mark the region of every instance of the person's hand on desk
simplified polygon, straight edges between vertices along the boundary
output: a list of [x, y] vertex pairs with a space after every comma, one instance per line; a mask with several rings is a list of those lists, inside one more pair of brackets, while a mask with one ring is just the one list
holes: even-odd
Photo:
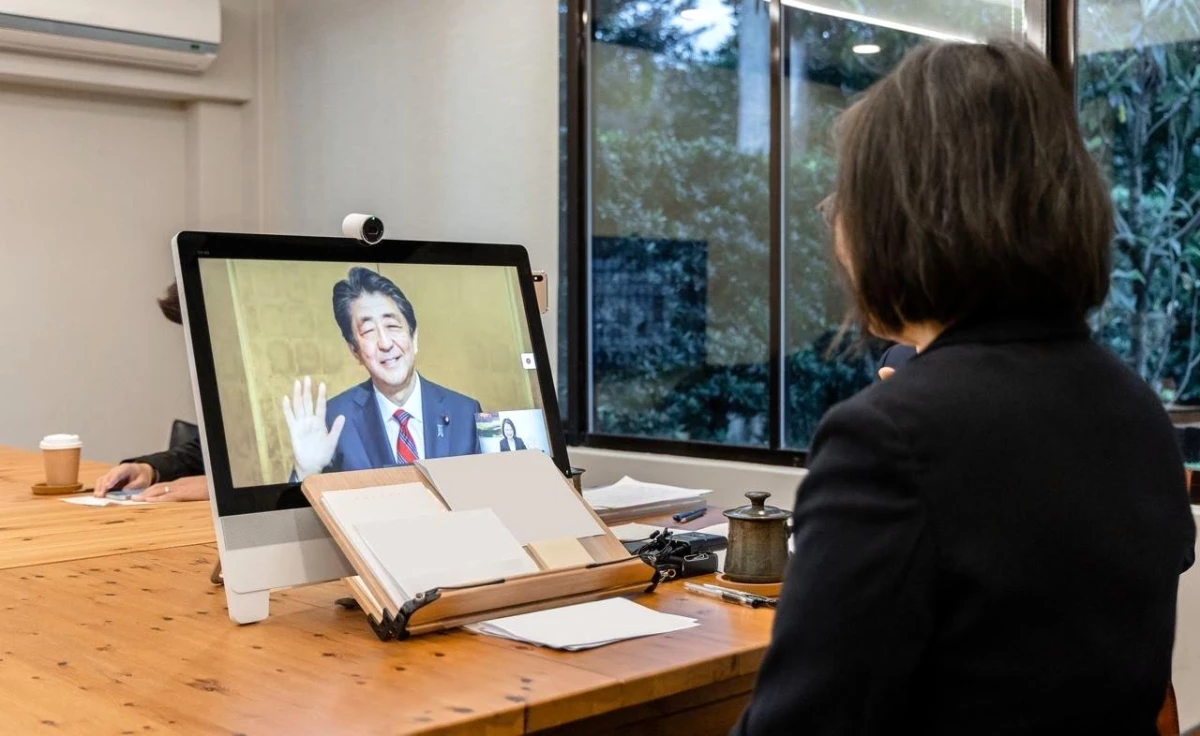
[[133, 462], [135, 463], [123, 463], [113, 468], [96, 480], [94, 487], [94, 496], [102, 497], [112, 490], [120, 488], [134, 490], [146, 489], [152, 485], [155, 479], [155, 471], [149, 464]]
[[166, 502], [199, 501], [208, 499], [208, 488], [205, 476], [191, 476], [164, 483], [154, 484], [138, 495], [131, 496], [131, 500], [155, 503]]

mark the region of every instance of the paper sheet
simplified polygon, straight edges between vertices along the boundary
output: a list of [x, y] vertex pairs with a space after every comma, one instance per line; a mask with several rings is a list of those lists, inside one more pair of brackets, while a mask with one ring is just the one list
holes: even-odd
[[481, 509], [356, 523], [354, 528], [406, 600], [433, 588], [461, 586], [505, 578], [520, 574], [538, 572], [538, 567], [495, 513], [488, 509]]
[[[697, 530], [698, 532], [708, 534], [722, 536], [728, 538], [729, 528], [728, 522], [713, 525]], [[718, 572], [724, 572], [727, 548], [715, 552], [718, 562]]]
[[588, 565], [596, 561], [578, 539], [574, 537], [565, 537], [555, 540], [549, 540], [531, 543], [527, 548], [543, 570], [549, 570]]
[[454, 512], [491, 508], [521, 544], [566, 537], [587, 537], [604, 534], [600, 524], [587, 510], [551, 459], [537, 450], [484, 454], [421, 461], [418, 466]]
[[572, 651], [596, 647], [624, 640], [688, 629], [699, 625], [696, 619], [658, 612], [624, 598], [612, 598], [603, 600], [486, 621], [465, 627], [478, 633], [521, 641], [547, 647]]
[[666, 527], [661, 527], [638, 523], [628, 523], [611, 527], [611, 531], [616, 535], [617, 539], [623, 542], [629, 542], [646, 540], [655, 532], [661, 531]]
[[407, 599], [402, 591], [395, 587], [393, 580], [356, 530], [356, 524], [370, 522], [384, 522], [397, 519], [443, 513], [447, 512], [439, 500], [420, 482], [388, 486], [380, 486], [351, 490], [326, 492], [321, 496], [323, 504], [333, 518], [396, 605], [403, 603]]
[[387, 486], [381, 486], [350, 490], [325, 492], [321, 497], [326, 508], [344, 528], [362, 521], [383, 520], [446, 512], [446, 510], [434, 495], [420, 482]]
[[113, 498], [89, 496], [70, 497], [61, 499], [65, 502], [77, 505], [94, 507], [115, 506], [128, 506], [147, 505], [149, 502], [139, 501], [121, 500]]
[[583, 494], [586, 501], [594, 509], [618, 509], [650, 505], [695, 498], [700, 498], [712, 492], [708, 490], [691, 489], [666, 485], [641, 482], [627, 476], [616, 483], [609, 486], [591, 489], [584, 489]]
[[697, 531], [701, 533], [725, 537], [727, 538], [729, 534], [729, 526], [728, 522], [715, 524], [698, 530]]

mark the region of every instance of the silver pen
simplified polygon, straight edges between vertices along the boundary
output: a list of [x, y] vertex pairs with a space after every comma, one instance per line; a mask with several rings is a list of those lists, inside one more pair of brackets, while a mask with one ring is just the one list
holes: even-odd
[[715, 592], [729, 593], [736, 594], [760, 601], [764, 605], [770, 607], [775, 607], [778, 600], [777, 598], [768, 597], [711, 584], [705, 583], [702, 586]]
[[767, 605], [762, 597], [744, 594], [740, 592], [726, 589], [712, 589], [715, 586], [699, 585], [685, 581], [684, 586], [685, 590], [697, 594], [752, 608], [758, 608]]

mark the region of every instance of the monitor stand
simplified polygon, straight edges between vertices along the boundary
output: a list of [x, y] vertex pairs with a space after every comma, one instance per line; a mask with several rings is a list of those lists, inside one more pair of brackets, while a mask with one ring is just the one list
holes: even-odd
[[269, 614], [271, 590], [321, 583], [354, 576], [355, 572], [311, 508], [290, 509], [220, 518], [213, 503], [221, 570], [230, 619], [241, 625], [264, 620]]

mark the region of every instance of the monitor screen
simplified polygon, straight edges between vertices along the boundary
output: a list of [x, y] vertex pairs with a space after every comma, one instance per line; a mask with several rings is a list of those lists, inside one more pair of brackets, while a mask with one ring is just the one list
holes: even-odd
[[[340, 260], [328, 260], [328, 250], [286, 258], [225, 255], [200, 247], [191, 262], [181, 253], [181, 275], [210, 461], [221, 514], [273, 510], [272, 500], [311, 474], [372, 469], [450, 456], [529, 449], [542, 451], [566, 465], [540, 323], [531, 334], [531, 308], [520, 277], [528, 267], [524, 249], [498, 247], [510, 263], [450, 263], [429, 261], [470, 259], [466, 250], [444, 259], [434, 250], [392, 248], [387, 261], [365, 258], [350, 260], [343, 245]], [[256, 503], [232, 495], [274, 489]]]

